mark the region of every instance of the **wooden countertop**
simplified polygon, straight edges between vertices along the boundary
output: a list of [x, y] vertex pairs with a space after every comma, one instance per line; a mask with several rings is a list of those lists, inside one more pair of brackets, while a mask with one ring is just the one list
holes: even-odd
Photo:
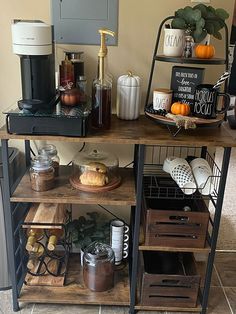
[[196, 146], [211, 146], [232, 147], [236, 147], [236, 131], [234, 130], [229, 131], [228, 123], [224, 122], [221, 127], [211, 128], [199, 128], [195, 130], [181, 130], [179, 134], [175, 137], [170, 134], [166, 126], [157, 124], [144, 116], [140, 116], [139, 120], [131, 121], [119, 120], [114, 114], [112, 117], [112, 126], [110, 130], [106, 131], [94, 130], [86, 137], [69, 137], [61, 136], [39, 135], [20, 135], [7, 133], [6, 126], [2, 127], [0, 130], [0, 139], [44, 140], [53, 141], [81, 142], [94, 143], [128, 144], [162, 145], [168, 145], [183, 146], [187, 145]]

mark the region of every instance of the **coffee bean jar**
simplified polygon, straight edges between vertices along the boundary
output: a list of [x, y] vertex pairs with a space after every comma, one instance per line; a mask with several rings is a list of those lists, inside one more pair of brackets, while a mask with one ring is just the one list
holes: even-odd
[[49, 190], [53, 188], [54, 188], [55, 182], [55, 174], [54, 176], [55, 171], [52, 165], [52, 161], [48, 156], [44, 155], [38, 155], [31, 161], [30, 176], [31, 186], [33, 190], [40, 192]]
[[49, 156], [52, 160], [52, 165], [55, 170], [55, 176], [57, 176], [59, 175], [59, 171], [60, 159], [58, 155], [58, 153], [56, 147], [52, 144], [48, 144], [39, 149], [38, 153], [40, 154], [38, 155], [45, 155]]
[[83, 269], [83, 276], [85, 285], [91, 290], [97, 292], [106, 291], [113, 288], [114, 284], [114, 253], [112, 249], [109, 245], [97, 242], [93, 242], [87, 247], [84, 252]]

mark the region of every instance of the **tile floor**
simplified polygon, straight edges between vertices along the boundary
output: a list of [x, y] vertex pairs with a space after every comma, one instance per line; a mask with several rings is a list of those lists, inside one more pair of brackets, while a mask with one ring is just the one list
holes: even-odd
[[[236, 314], [236, 253], [222, 253], [218, 252], [216, 256], [211, 288], [210, 292], [208, 314]], [[21, 309], [19, 314], [61, 314], [59, 313], [67, 314], [128, 314], [129, 311], [128, 307], [97, 306], [80, 306], [58, 305], [32, 304], [21, 304]], [[4, 292], [0, 292], [0, 314], [10, 314], [14, 313], [11, 307], [11, 291], [6, 291]], [[138, 311], [139, 314], [158, 314], [159, 312]], [[199, 264], [199, 271], [203, 276], [203, 269], [202, 264]], [[183, 312], [176, 313], [174, 314], [183, 314]], [[167, 312], [164, 314], [171, 314], [173, 313]]]

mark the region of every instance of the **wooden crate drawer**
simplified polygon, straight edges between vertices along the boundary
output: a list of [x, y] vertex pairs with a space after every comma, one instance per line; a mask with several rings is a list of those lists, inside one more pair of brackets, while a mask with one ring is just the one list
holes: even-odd
[[[201, 248], [205, 247], [206, 236], [208, 228], [209, 216], [209, 212], [203, 200], [202, 199], [192, 200], [180, 200], [158, 199], [144, 199], [142, 213], [143, 211], [143, 216], [145, 239], [145, 245], [149, 245], [183, 247]], [[185, 211], [182, 209], [186, 206], [190, 207], [192, 211]]]
[[[140, 285], [141, 289], [140, 294], [140, 300], [142, 305], [159, 306], [192, 307], [196, 307], [200, 281], [200, 276], [196, 274], [196, 268], [194, 258], [191, 253], [179, 253], [157, 252], [142, 252], [140, 260]], [[168, 266], [168, 257], [171, 258], [170, 254], [175, 254], [179, 258], [177, 263], [174, 256], [173, 260], [174, 267], [178, 264], [177, 269], [171, 269], [170, 264]], [[166, 274], [161, 272], [168, 272], [168, 267], [170, 273]], [[176, 273], [174, 275], [172, 270]], [[166, 257], [162, 257], [166, 254]], [[165, 264], [163, 269], [163, 263]]]

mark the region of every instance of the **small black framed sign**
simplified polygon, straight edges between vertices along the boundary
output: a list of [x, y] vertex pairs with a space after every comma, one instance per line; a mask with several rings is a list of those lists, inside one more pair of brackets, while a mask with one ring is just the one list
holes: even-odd
[[173, 92], [172, 102], [176, 102], [179, 101], [184, 103], [188, 103], [189, 105], [193, 105], [194, 101], [194, 94], [196, 86], [202, 83], [203, 82], [204, 72], [205, 68], [191, 67], [177, 66], [173, 66], [172, 68], [171, 87], [170, 87]]

